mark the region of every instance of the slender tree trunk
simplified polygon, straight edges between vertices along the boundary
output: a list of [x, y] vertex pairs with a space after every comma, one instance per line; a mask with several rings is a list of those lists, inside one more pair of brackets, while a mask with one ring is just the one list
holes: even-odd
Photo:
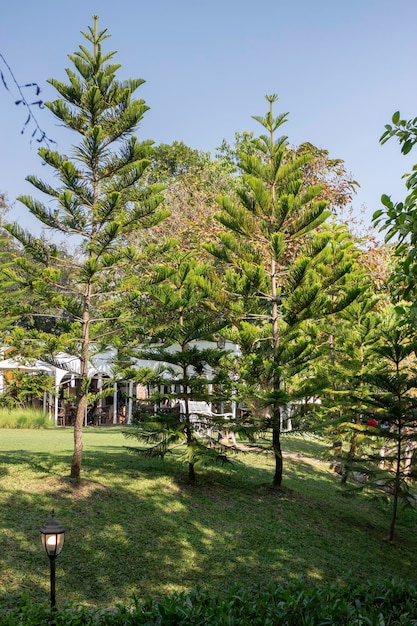
[[[192, 428], [191, 424], [189, 420], [188, 405], [188, 398], [186, 401], [186, 420], [187, 420], [185, 428], [187, 444], [187, 447], [191, 448], [193, 441], [193, 435]], [[191, 483], [195, 483], [196, 481], [194, 462], [189, 461], [188, 466], [188, 478]]]
[[[89, 281], [85, 286], [83, 305], [82, 326], [82, 337], [80, 357], [80, 386], [77, 390], [77, 409], [76, 420], [74, 428], [74, 448], [71, 466], [70, 477], [79, 481], [81, 474], [81, 469], [83, 450], [83, 440], [82, 436], [86, 409], [87, 409], [88, 379], [88, 370], [90, 351], [90, 311], [92, 295], [92, 286]], [[98, 176], [97, 168], [93, 175], [93, 184], [94, 206], [98, 201], [99, 195]], [[97, 35], [97, 19], [94, 20], [95, 40]], [[95, 52], [96, 54], [96, 47], [94, 47]]]
[[[275, 460], [275, 471], [273, 479], [273, 487], [278, 489], [281, 485], [283, 476], [283, 461], [280, 436], [281, 434], [281, 408], [276, 402], [273, 406], [272, 427], [273, 448]], [[271, 281], [272, 313], [273, 351], [273, 357], [274, 365], [277, 365], [279, 342], [278, 315], [277, 278], [277, 266], [275, 257], [271, 256]], [[274, 367], [273, 376], [273, 391], [279, 391], [281, 386], [281, 377], [279, 372]], [[271, 189], [271, 194], [273, 205], [275, 205], [276, 197], [276, 189], [274, 183]], [[273, 114], [273, 97], [269, 102], [269, 112], [272, 119]], [[270, 133], [270, 137], [271, 147], [274, 143], [274, 131], [271, 126]]]
[[402, 445], [402, 425], [400, 420], [398, 432], [398, 440], [396, 458], [396, 468], [394, 484], [393, 505], [390, 524], [389, 528], [388, 539], [389, 541], [393, 541], [398, 507], [398, 500], [400, 491], [401, 467]]
[[191, 483], [195, 483], [196, 482], [196, 478], [195, 471], [194, 463], [190, 462], [188, 464], [188, 478]]
[[71, 467], [70, 477], [77, 480], [81, 477], [81, 469], [83, 449], [83, 441], [82, 434], [85, 416], [85, 412], [87, 403], [87, 398], [85, 393], [78, 399], [76, 417], [74, 428], [74, 446]]
[[273, 487], [277, 488], [281, 486], [282, 482], [283, 474], [283, 461], [280, 437], [280, 407], [276, 405], [273, 408], [273, 431], [272, 429], [273, 446], [275, 461], [275, 471], [273, 481]]
[[390, 525], [389, 529], [388, 538], [389, 541], [393, 541], [394, 537], [394, 533], [397, 513], [398, 503], [398, 491], [397, 479], [395, 482], [395, 487], [393, 499], [393, 507], [391, 517]]
[[[189, 402], [189, 394], [190, 390], [188, 384], [188, 374], [187, 367], [183, 367], [183, 376], [185, 396], [185, 415], [186, 423], [185, 430], [187, 445], [187, 447], [191, 448], [193, 441], [193, 429], [192, 425], [190, 421]], [[188, 466], [188, 478], [191, 483], [195, 483], [196, 481], [195, 466], [193, 461], [189, 461]], [[183, 319], [181, 314], [180, 317], [180, 325], [183, 326]], [[183, 345], [181, 348], [183, 349]]]
[[[273, 487], [280, 487], [282, 482], [283, 474], [283, 461], [280, 436], [281, 432], [281, 407], [275, 403], [272, 408], [272, 441], [275, 460], [275, 471], [273, 481]], [[279, 343], [278, 324], [277, 284], [276, 283], [276, 264], [275, 259], [271, 258], [271, 280], [272, 302], [272, 315], [273, 337], [273, 353], [274, 363], [276, 363]], [[279, 391], [281, 386], [280, 376], [274, 367], [273, 380], [273, 391]]]
[[79, 480], [81, 473], [81, 469], [83, 450], [83, 440], [82, 436], [86, 410], [87, 406], [87, 391], [90, 338], [89, 333], [90, 319], [91, 285], [87, 285], [84, 300], [84, 306], [82, 324], [82, 338], [80, 362], [80, 377], [79, 384], [77, 388], [77, 407], [76, 418], [74, 428], [74, 447], [70, 475], [72, 479]]
[[[348, 465], [355, 459], [358, 443], [358, 436], [356, 432], [354, 432], [351, 438], [350, 447], [347, 456], [346, 463], [342, 461], [342, 471], [341, 484], [346, 484], [349, 472], [346, 468], [346, 464]], [[361, 421], [361, 414], [356, 419], [356, 425], [360, 425]]]

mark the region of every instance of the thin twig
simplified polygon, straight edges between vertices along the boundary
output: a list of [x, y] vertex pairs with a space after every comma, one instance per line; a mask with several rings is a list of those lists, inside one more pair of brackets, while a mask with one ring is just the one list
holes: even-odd
[[[16, 105], [22, 104], [27, 107], [28, 112], [28, 116], [24, 125], [21, 131], [21, 135], [25, 132], [25, 128], [31, 120], [35, 124], [35, 129], [32, 133], [30, 143], [39, 132], [39, 137], [35, 140], [39, 143], [45, 143], [48, 148], [50, 143], [56, 144], [56, 142], [47, 136], [40, 126], [36, 117], [32, 110], [32, 106], [36, 105], [40, 108], [44, 108], [44, 102], [40, 99], [36, 101], [29, 103], [24, 95], [23, 88], [36, 87], [36, 95], [40, 95], [41, 89], [37, 83], [30, 83], [23, 85], [19, 84], [16, 79], [11, 68], [2, 54], [0, 52], [0, 57], [8, 71], [20, 95], [20, 100], [15, 101]], [[4, 76], [3, 72], [0, 69], [0, 76], [6, 90], [11, 93]]]

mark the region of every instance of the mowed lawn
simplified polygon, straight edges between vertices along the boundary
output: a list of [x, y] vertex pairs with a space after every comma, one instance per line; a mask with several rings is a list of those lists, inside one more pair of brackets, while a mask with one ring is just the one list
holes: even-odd
[[351, 498], [344, 496], [338, 479], [323, 456], [327, 445], [319, 440], [292, 435], [284, 438], [284, 490], [280, 494], [271, 489], [273, 458], [249, 452], [236, 457], [232, 465], [214, 469], [198, 468], [198, 483], [190, 486], [186, 479], [186, 466], [179, 461], [180, 450], [164, 460], [150, 460], [128, 453], [124, 447], [132, 442], [124, 438], [120, 428], [87, 428], [84, 432], [83, 481], [75, 486], [68, 479], [73, 439], [72, 429], [28, 430], [0, 429], [0, 602], [2, 606], [15, 606], [25, 596], [36, 602], [47, 601], [49, 586], [49, 562], [41, 547], [39, 530], [54, 509], [57, 520], [66, 528], [65, 546], [57, 562], [57, 601], [108, 607], [133, 603], [133, 597], [160, 596], [197, 587], [218, 591], [238, 582], [249, 585], [265, 585], [295, 577], [316, 581], [347, 579], [352, 581], [398, 577], [417, 584], [417, 515], [412, 509], [400, 509], [395, 543], [385, 541], [390, 516], [390, 503], [375, 500], [370, 493]]

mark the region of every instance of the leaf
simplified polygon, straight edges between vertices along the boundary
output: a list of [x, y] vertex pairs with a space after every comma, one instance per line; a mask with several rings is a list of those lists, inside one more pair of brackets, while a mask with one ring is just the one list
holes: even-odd
[[0, 72], [0, 76], [3, 84], [6, 89], [6, 90], [10, 91], [8, 87], [4, 77], [3, 72]]
[[394, 206], [389, 195], [383, 194], [381, 197], [381, 203], [388, 208], [392, 208]]
[[398, 125], [398, 124], [400, 120], [400, 113], [401, 112], [397, 111], [393, 114], [392, 119], [393, 124]]
[[414, 142], [410, 139], [406, 141], [405, 142], [403, 145], [401, 150], [404, 155], [408, 154], [411, 150], [413, 146]]

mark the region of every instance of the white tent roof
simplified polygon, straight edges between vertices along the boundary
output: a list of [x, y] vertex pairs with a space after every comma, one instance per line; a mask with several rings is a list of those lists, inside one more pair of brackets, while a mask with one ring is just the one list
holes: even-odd
[[[59, 353], [54, 358], [54, 364], [49, 363], [37, 360], [32, 363], [22, 358], [6, 359], [0, 362], [0, 371], [11, 370], [19, 370], [29, 372], [48, 372], [55, 375], [55, 381], [58, 386], [63, 378], [68, 374], [79, 375], [81, 370], [79, 357], [71, 355], [67, 353]], [[96, 354], [91, 357], [88, 372], [89, 377], [102, 373], [112, 378], [114, 374], [112, 365], [115, 354], [115, 350], [108, 350], [108, 351]], [[180, 372], [180, 367], [148, 359], [143, 359], [137, 358], [133, 360], [136, 367], [148, 367], [155, 369], [165, 365], [167, 369]], [[240, 354], [239, 346], [228, 341], [227, 340], [225, 348], [231, 351], [235, 354]], [[206, 342], [200, 341], [194, 343], [202, 348], [212, 347], [214, 342]], [[176, 344], [168, 347], [168, 351], [173, 352], [180, 350], [180, 346]]]
[[[94, 376], [95, 374], [102, 373], [111, 377], [113, 376], [112, 367], [112, 363], [113, 353], [108, 352], [95, 355], [91, 357], [88, 369], [88, 376]], [[79, 357], [70, 355], [66, 353], [60, 353], [54, 357], [55, 363], [64, 371], [75, 374], [80, 374], [81, 368], [81, 363]]]
[[37, 360], [32, 363], [16, 359], [6, 359], [0, 362], [0, 370], [16, 370], [28, 372], [36, 372], [43, 371], [47, 372], [52, 373], [52, 366], [45, 363]]

